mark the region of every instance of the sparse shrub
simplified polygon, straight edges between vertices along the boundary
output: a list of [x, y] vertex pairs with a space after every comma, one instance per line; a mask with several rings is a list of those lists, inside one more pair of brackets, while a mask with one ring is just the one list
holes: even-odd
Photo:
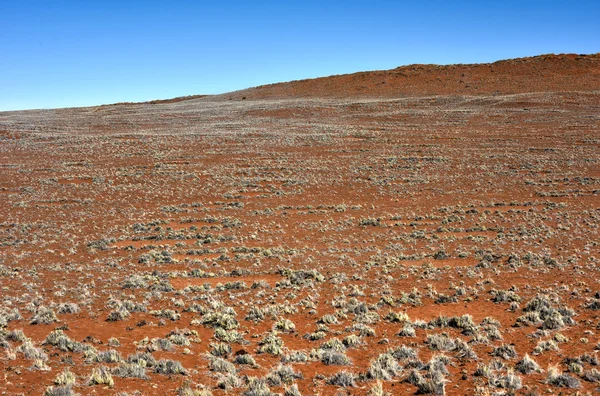
[[271, 288], [267, 281], [263, 280], [257, 280], [259, 281], [254, 281], [252, 285], [251, 286], [252, 289], [257, 289], [261, 288], [264, 289], [269, 289]]
[[473, 335], [477, 327], [471, 315], [466, 314], [464, 315], [451, 317], [448, 321], [448, 326], [454, 328], [462, 330], [462, 334], [469, 335]]
[[148, 283], [144, 277], [138, 274], [133, 274], [126, 278], [121, 284], [122, 288], [129, 289], [144, 289], [148, 287]]
[[154, 372], [159, 374], [170, 375], [188, 375], [187, 371], [182, 365], [179, 361], [175, 361], [166, 359], [162, 359], [157, 361], [154, 367]]
[[553, 311], [548, 315], [547, 315], [543, 321], [543, 328], [551, 330], [556, 329], [560, 329], [564, 327], [565, 323], [561, 314], [557, 311]]
[[223, 328], [225, 330], [229, 330], [238, 328], [239, 324], [235, 317], [235, 316], [226, 313], [216, 312], [213, 311], [208, 313], [203, 316], [201, 321], [205, 326], [218, 328], [217, 327]]
[[67, 386], [71, 386], [75, 384], [76, 382], [76, 378], [74, 374], [67, 368], [65, 368], [56, 378], [54, 382], [56, 385]]
[[564, 343], [569, 341], [569, 339], [567, 337], [560, 333], [556, 333], [553, 338], [557, 343]]
[[365, 226], [382, 226], [383, 224], [380, 218], [363, 218], [359, 219], [359, 225], [364, 227]]
[[353, 325], [351, 330], [359, 332], [359, 336], [364, 337], [372, 337], [376, 335], [376, 333], [374, 329], [367, 325], [362, 323], [357, 323]]
[[122, 306], [130, 312], [147, 312], [147, 308], [145, 304], [143, 303], [137, 303], [133, 301], [129, 300], [126, 300], [122, 302]]
[[248, 380], [248, 390], [243, 393], [243, 396], [276, 396], [277, 394], [271, 392], [269, 386], [265, 380], [260, 378], [250, 377]]
[[170, 334], [167, 339], [172, 343], [179, 346], [189, 346], [192, 344], [191, 343], [187, 336], [183, 335], [185, 334], [173, 333], [175, 334]]
[[490, 384], [497, 387], [511, 390], [512, 391], [517, 390], [522, 388], [522, 382], [520, 377], [512, 372], [514, 371], [509, 370], [506, 374], [500, 375], [490, 379]]
[[367, 372], [367, 377], [371, 379], [377, 379], [389, 381], [395, 376], [399, 375], [401, 373], [402, 369], [394, 357], [394, 356], [388, 353], [384, 353], [379, 355], [373, 362], [372, 360]]
[[329, 365], [348, 365], [351, 363], [348, 357], [344, 353], [335, 351], [326, 350], [321, 353], [321, 360], [324, 364]]
[[181, 315], [176, 311], [169, 309], [159, 309], [161, 310], [156, 310], [150, 311], [151, 315], [166, 319], [173, 321], [176, 321], [180, 319]]
[[415, 386], [419, 386], [417, 385], [426, 381], [423, 375], [416, 369], [412, 369], [406, 378], [404, 378], [403, 382], [405, 382]]
[[103, 366], [98, 366], [93, 369], [90, 377], [88, 380], [88, 385], [105, 385], [110, 387], [114, 386], [114, 381], [111, 375], [109, 367]]
[[519, 303], [521, 300], [520, 296], [513, 291], [509, 290], [497, 290], [493, 289], [490, 293], [494, 294], [493, 295], [492, 301], [495, 303], [510, 303], [514, 302]]
[[454, 351], [456, 352], [456, 356], [460, 359], [477, 359], [477, 354], [474, 352], [469, 344], [463, 340], [457, 339], [456, 342]]
[[533, 372], [539, 372], [540, 370], [539, 365], [527, 354], [525, 354], [525, 355], [521, 360], [516, 363], [515, 368], [517, 370], [523, 374], [529, 374]]
[[286, 387], [285, 389], [284, 396], [302, 396], [302, 395], [299, 390], [297, 385], [296, 384], [292, 384], [290, 387]]
[[47, 359], [41, 359], [37, 358], [33, 360], [33, 364], [32, 365], [29, 369], [31, 370], [50, 371], [50, 367], [46, 364]]
[[445, 395], [445, 384], [448, 382], [442, 374], [435, 371], [431, 372], [426, 376], [424, 381], [417, 384], [417, 394], [424, 394]]
[[390, 396], [391, 394], [387, 392], [385, 392], [383, 388], [382, 382], [381, 380], [377, 380], [377, 382], [369, 389], [368, 396]]
[[397, 335], [400, 337], [414, 337], [416, 336], [416, 332], [414, 327], [410, 324], [405, 324], [404, 326]]
[[445, 375], [449, 374], [449, 373], [445, 366], [450, 363], [450, 359], [448, 356], [441, 354], [435, 354], [430, 360], [423, 368], [430, 371], [435, 371]]
[[272, 370], [267, 376], [266, 379], [269, 384], [273, 386], [280, 386], [283, 384], [289, 385], [293, 383], [294, 380], [303, 378], [302, 374], [298, 372], [295, 372], [291, 366], [279, 365], [276, 369]]
[[600, 310], [600, 299], [596, 299], [598, 298], [594, 299], [586, 305], [587, 310], [588, 309], [595, 310]]
[[571, 318], [576, 314], [573, 310], [567, 307], [561, 307], [555, 308], [553, 303], [548, 296], [539, 294], [527, 303], [523, 310], [526, 314], [518, 318], [516, 325], [530, 325], [542, 322], [543, 328], [552, 330], [575, 324], [575, 321]]
[[40, 306], [37, 310], [35, 314], [31, 319], [30, 324], [50, 324], [58, 321], [58, 317], [57, 319], [55, 312], [51, 309], [44, 306]]
[[255, 323], [260, 322], [264, 320], [265, 316], [262, 310], [258, 307], [251, 307], [249, 310], [247, 315], [245, 319], [250, 321], [254, 321]]
[[7, 332], [5, 336], [6, 340], [12, 341], [15, 342], [24, 342], [28, 339], [25, 335], [22, 329], [15, 329], [17, 330], [12, 330]]
[[458, 300], [455, 296], [451, 296], [445, 295], [440, 293], [435, 300], [435, 303], [438, 304], [454, 303], [458, 302]]
[[449, 258], [450, 257], [446, 252], [444, 249], [437, 251], [433, 256], [434, 259], [439, 260], [444, 260]]
[[567, 364], [567, 368], [569, 372], [579, 375], [583, 373], [583, 365], [577, 362], [571, 362]]
[[361, 340], [359, 336], [352, 334], [343, 339], [342, 344], [347, 348], [353, 347], [361, 344]]
[[592, 370], [586, 371], [584, 372], [583, 377], [586, 381], [597, 383], [600, 382], [600, 371], [594, 368], [590, 369]]
[[542, 320], [538, 312], [532, 311], [533, 312], [528, 312], [524, 315], [518, 317], [516, 322], [515, 327], [536, 325], [538, 323], [542, 322]]
[[135, 363], [128, 363], [124, 362], [112, 370], [112, 374], [113, 374], [119, 377], [127, 378], [131, 378], [148, 379], [146, 372], [146, 368], [145, 367]]
[[196, 313], [205, 314], [208, 312], [206, 307], [200, 304], [194, 303], [193, 302], [190, 306], [185, 309], [184, 308], [184, 312], [191, 312]]
[[138, 353], [131, 355], [128, 356], [127, 361], [129, 363], [133, 363], [142, 367], [153, 367], [156, 365], [156, 361], [152, 354], [145, 352], [141, 353]]
[[235, 374], [237, 370], [234, 365], [234, 364], [222, 358], [218, 357], [211, 357], [209, 364], [210, 370], [218, 372]]
[[286, 332], [294, 332], [295, 330], [295, 325], [292, 321], [288, 319], [282, 318], [274, 324], [274, 329], [279, 331]]
[[353, 373], [346, 371], [342, 371], [337, 373], [328, 379], [327, 382], [329, 384], [340, 387], [352, 387], [356, 386], [356, 377]]
[[581, 385], [580, 381], [576, 378], [569, 375], [561, 372], [557, 366], [550, 366], [548, 369], [548, 375], [547, 373], [546, 383], [554, 386], [568, 388], [579, 388]]
[[6, 327], [9, 322], [23, 319], [20, 313], [18, 308], [9, 309], [0, 307], [0, 329]]
[[98, 362], [97, 355], [98, 351], [94, 347], [90, 345], [86, 345], [87, 348], [83, 351], [85, 362], [89, 364], [96, 363]]
[[259, 344], [258, 353], [268, 353], [274, 355], [281, 355], [282, 353], [283, 340], [278, 337], [273, 333], [269, 333]]
[[362, 313], [355, 316], [354, 321], [355, 323], [360, 324], [373, 324], [379, 322], [380, 318], [377, 312], [369, 312], [365, 313]]
[[558, 351], [559, 349], [558, 345], [554, 340], [550, 339], [551, 340], [545, 340], [538, 342], [537, 346], [534, 348], [533, 353], [534, 355], [538, 355], [546, 351]]
[[230, 355], [232, 351], [231, 346], [225, 343], [211, 343], [210, 345], [211, 349], [210, 353], [214, 356], [219, 357], [226, 357]]
[[292, 351], [282, 357], [282, 361], [283, 363], [294, 362], [306, 362], [309, 360], [309, 356], [303, 351]]
[[174, 349], [173, 343], [169, 339], [163, 338], [154, 338], [148, 342], [146, 338], [138, 343], [138, 349], [139, 349], [145, 346], [145, 348], [148, 352], [161, 351], [173, 351]]
[[63, 386], [51, 386], [46, 389], [44, 393], [44, 396], [76, 396], [80, 395], [76, 393], [73, 390], [71, 385], [67, 385]]
[[123, 306], [120, 307], [110, 312], [106, 320], [106, 321], [110, 322], [121, 321], [125, 320], [130, 316], [130, 312]]
[[432, 334], [427, 336], [425, 342], [432, 350], [447, 351], [451, 351], [455, 349], [456, 345], [455, 341], [446, 334], [442, 333], [443, 334]]
[[172, 254], [168, 250], [156, 251], [158, 250], [153, 250], [149, 252], [142, 254], [139, 258], [138, 263], [149, 264], [153, 261], [157, 264], [166, 264], [173, 263], [174, 259], [172, 258]]
[[321, 344], [320, 349], [325, 350], [331, 350], [335, 351], [342, 352], [346, 350], [346, 347], [343, 342], [338, 339], [338, 338], [335, 337], [329, 340], [328, 340]]
[[239, 354], [235, 356], [234, 363], [244, 365], [248, 365], [254, 367], [258, 367], [258, 366], [253, 356], [247, 353], [242, 353], [244, 354]]
[[405, 379], [405, 381], [417, 387], [417, 394], [424, 394], [445, 395], [445, 385], [447, 381], [444, 376], [443, 372], [438, 370], [439, 366], [437, 365], [430, 365], [427, 374], [423, 376], [418, 370], [412, 370]]
[[177, 394], [179, 396], [212, 396], [212, 392], [211, 392], [207, 389], [193, 389], [190, 384], [187, 382], [178, 389]]
[[437, 327], [440, 328], [448, 327], [449, 326], [450, 318], [449, 318], [445, 316], [441, 315], [429, 321], [429, 326], [433, 328]]
[[329, 314], [325, 315], [318, 321], [318, 323], [329, 324], [337, 324], [338, 322], [338, 320], [336, 316]]
[[75, 303], [60, 303], [56, 308], [58, 314], [70, 314], [79, 313], [80, 311], [79, 306]]
[[242, 380], [235, 374], [231, 373], [228, 373], [224, 375], [220, 375], [217, 384], [218, 387], [227, 391], [235, 388], [239, 388], [243, 386]]
[[304, 336], [306, 338], [310, 340], [311, 341], [315, 341], [319, 340], [324, 339], [327, 333], [326, 333], [323, 331], [316, 331], [318, 332], [311, 333]]
[[417, 352], [413, 349], [404, 345], [401, 345], [401, 346], [392, 351], [391, 350], [392, 357], [393, 355], [395, 359], [403, 361], [411, 359], [417, 359]]
[[315, 269], [311, 270], [301, 270], [283, 269], [279, 271], [281, 275], [286, 278], [294, 285], [303, 285], [311, 281], [321, 282], [325, 281], [325, 277]]
[[217, 340], [228, 343], [244, 343], [243, 335], [236, 330], [226, 330], [220, 327], [217, 327], [214, 332], [214, 336]]
[[103, 363], [116, 363], [121, 361], [122, 359], [119, 353], [115, 350], [108, 350], [106, 351], [98, 352], [97, 357], [97, 361]]
[[54, 346], [58, 348], [62, 351], [68, 352], [75, 352], [77, 353], [83, 351], [86, 347], [86, 346], [78, 342], [72, 340], [61, 330], [53, 330], [46, 338], [42, 345], [50, 345]]
[[509, 345], [505, 344], [495, 348], [492, 352], [492, 356], [496, 356], [501, 358], [504, 359], [513, 359], [517, 357], [517, 354], [515, 349], [513, 345]]
[[27, 340], [17, 348], [17, 352], [22, 353], [26, 359], [35, 361], [36, 360], [47, 361], [48, 357], [42, 349], [36, 347], [32, 344], [30, 340]]
[[403, 323], [410, 322], [410, 318], [409, 317], [406, 313], [402, 312], [398, 313], [391, 311], [386, 315], [385, 319], [390, 322], [393, 323]]

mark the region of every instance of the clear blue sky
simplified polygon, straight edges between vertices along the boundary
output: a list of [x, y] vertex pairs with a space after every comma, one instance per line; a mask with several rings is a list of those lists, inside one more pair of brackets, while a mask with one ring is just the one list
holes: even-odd
[[94, 105], [126, 101], [139, 101], [188, 95], [221, 93], [267, 83], [377, 69], [387, 69], [411, 63], [462, 63], [481, 62], [546, 53], [594, 53], [600, 51], [600, 1], [511, 0], [505, 1], [382, 1], [327, 0], [219, 1], [138, 1], [86, 0], [56, 1], [0, 0], [0, 110]]

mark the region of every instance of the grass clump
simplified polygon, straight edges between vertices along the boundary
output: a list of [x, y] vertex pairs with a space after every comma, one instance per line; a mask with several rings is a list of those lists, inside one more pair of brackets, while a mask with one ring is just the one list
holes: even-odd
[[122, 362], [121, 364], [112, 370], [112, 374], [113, 374], [119, 377], [126, 378], [131, 378], [148, 379], [145, 366], [140, 365], [135, 363]]
[[35, 314], [31, 319], [30, 324], [34, 325], [39, 324], [50, 324], [56, 322], [58, 322], [58, 318], [53, 310], [44, 306], [40, 306], [37, 310]]
[[58, 387], [51, 386], [46, 389], [43, 395], [46, 396], [78, 396], [79, 394], [73, 391], [72, 387], [69, 385], [65, 385], [67, 386], [56, 386]]
[[270, 333], [261, 340], [259, 344], [258, 353], [266, 353], [274, 355], [281, 355], [283, 352], [282, 348], [283, 346], [283, 340], [274, 333]]
[[533, 372], [539, 372], [540, 368], [538, 364], [527, 354], [525, 354], [525, 355], [521, 360], [516, 363], [515, 368], [515, 369], [523, 374], [529, 374]]
[[328, 378], [327, 382], [328, 384], [340, 387], [356, 387], [356, 375], [350, 372], [346, 371], [341, 371]]
[[297, 379], [302, 379], [303, 377], [300, 372], [295, 372], [291, 366], [283, 365], [280, 364], [277, 368], [271, 371], [266, 377], [268, 384], [272, 386], [282, 386], [282, 384], [290, 385]]
[[188, 372], [182, 365], [179, 361], [177, 361], [166, 359], [161, 360], [157, 361], [154, 367], [154, 372], [158, 374], [171, 375], [188, 375]]
[[88, 380], [88, 385], [105, 385], [109, 387], [114, 387], [114, 381], [110, 372], [109, 368], [105, 366], [98, 366], [93, 369], [90, 377]]
[[578, 379], [560, 371], [560, 369], [556, 366], [550, 366], [548, 369], [547, 377], [545, 381], [548, 384], [558, 387], [565, 388], [569, 388], [573, 389], [578, 388], [582, 385]]
[[388, 353], [384, 353], [379, 355], [373, 362], [372, 360], [367, 372], [367, 377], [371, 379], [383, 380], [388, 381], [402, 372], [402, 368], [392, 354]]

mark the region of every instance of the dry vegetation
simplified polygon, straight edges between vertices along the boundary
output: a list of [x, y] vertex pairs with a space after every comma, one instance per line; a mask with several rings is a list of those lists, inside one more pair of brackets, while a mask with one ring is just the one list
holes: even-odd
[[[177, 101], [62, 110], [0, 113], [0, 387], [7, 394], [71, 395], [78, 394], [266, 395], [511, 394], [595, 394], [599, 391], [600, 307], [600, 86], [565, 86], [555, 91], [507, 94], [401, 96], [393, 98], [329, 97], [261, 99], [231, 100], [226, 95]], [[590, 62], [589, 76], [598, 75], [597, 63]]]

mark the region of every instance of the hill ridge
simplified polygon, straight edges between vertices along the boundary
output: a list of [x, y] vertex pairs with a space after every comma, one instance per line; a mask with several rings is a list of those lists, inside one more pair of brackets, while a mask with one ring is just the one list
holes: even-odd
[[600, 90], [600, 53], [590, 54], [547, 54], [528, 57], [508, 59], [487, 63], [438, 65], [434, 64], [410, 64], [387, 70], [366, 71], [268, 84], [214, 96], [212, 98], [239, 100], [244, 99], [272, 99], [322, 97], [387, 97], [456, 94], [460, 95], [505, 94], [554, 91], [591, 91]]

